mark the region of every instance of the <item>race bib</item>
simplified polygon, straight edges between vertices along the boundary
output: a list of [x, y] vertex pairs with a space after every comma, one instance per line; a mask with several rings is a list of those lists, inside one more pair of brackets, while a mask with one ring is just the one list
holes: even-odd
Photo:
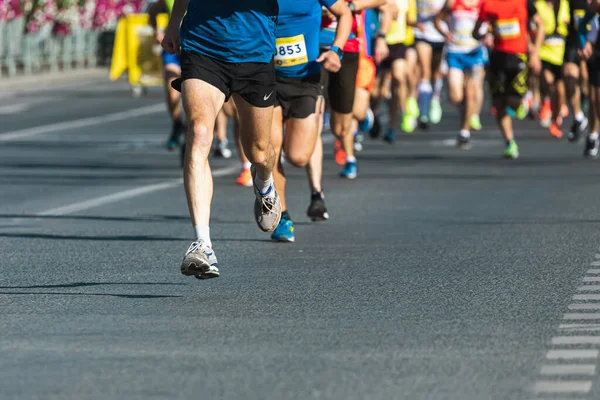
[[555, 36], [550, 36], [545, 39], [544, 44], [550, 47], [556, 47], [561, 48], [559, 47], [564, 47], [566, 42], [564, 38], [563, 37]]
[[471, 47], [476, 46], [478, 45], [478, 41], [473, 38], [472, 34], [472, 30], [463, 30], [461, 31], [456, 31], [454, 34], [454, 43], [456, 46], [463, 47]]
[[275, 57], [275, 66], [280, 67], [289, 67], [308, 63], [308, 58], [306, 45], [304, 35], [302, 34], [296, 36], [287, 38], [276, 38], [276, 45], [277, 53]]
[[520, 30], [520, 26], [519, 22], [516, 18], [514, 19], [498, 20], [496, 24], [497, 34], [503, 39], [513, 39], [519, 37], [521, 33]]

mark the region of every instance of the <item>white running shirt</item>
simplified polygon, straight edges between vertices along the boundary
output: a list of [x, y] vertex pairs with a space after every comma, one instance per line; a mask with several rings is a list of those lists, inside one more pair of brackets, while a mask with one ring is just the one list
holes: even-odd
[[434, 25], [434, 20], [436, 16], [441, 10], [445, 4], [446, 0], [417, 0], [417, 22], [425, 25], [425, 29], [423, 33], [418, 27], [414, 29], [415, 38], [434, 43], [443, 43], [445, 40], [444, 36], [438, 32]]
[[[480, 0], [455, 0], [450, 16], [450, 24], [449, 28], [453, 36], [453, 40], [448, 45], [447, 51], [453, 53], [461, 53], [463, 54], [470, 53], [480, 47], [481, 43], [473, 38], [472, 32], [478, 20]], [[487, 30], [487, 26], [481, 28]]]

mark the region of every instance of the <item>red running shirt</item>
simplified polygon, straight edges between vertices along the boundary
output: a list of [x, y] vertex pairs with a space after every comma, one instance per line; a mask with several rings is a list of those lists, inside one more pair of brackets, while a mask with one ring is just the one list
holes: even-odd
[[[343, 49], [344, 52], [353, 53], [358, 53], [360, 50], [360, 43], [358, 39], [358, 23], [357, 19], [361, 18], [362, 12], [354, 14], [353, 13], [353, 17], [351, 33]], [[324, 12], [322, 16], [321, 28], [335, 31], [337, 27], [337, 22], [335, 19], [331, 19], [328, 13]], [[350, 2], [350, 0], [345, 1]]]
[[528, 49], [528, 42], [527, 27], [528, 16], [527, 1], [523, 0], [485, 0], [481, 3], [479, 21], [488, 21], [493, 28], [495, 41], [494, 48], [495, 51], [516, 54], [526, 54]]

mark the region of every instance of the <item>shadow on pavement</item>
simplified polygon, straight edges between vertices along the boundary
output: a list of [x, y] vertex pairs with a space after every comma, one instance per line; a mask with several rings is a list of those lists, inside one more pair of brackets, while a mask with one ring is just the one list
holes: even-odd
[[0, 286], [0, 289], [40, 289], [63, 288], [86, 287], [106, 285], [172, 285], [185, 286], [185, 283], [154, 282], [75, 282], [73, 283], [56, 284], [48, 285], [41, 285], [19, 286]]
[[0, 233], [0, 237], [11, 238], [43, 239], [64, 240], [75, 240], [98, 241], [189, 241], [189, 238], [182, 238], [164, 237], [156, 236], [134, 235], [101, 236], [87, 236], [65, 235], [46, 234], [26, 233]]
[[77, 296], [106, 296], [123, 298], [134, 299], [147, 299], [170, 298], [179, 298], [184, 297], [179, 295], [134, 295], [120, 294], [98, 293], [86, 293], [52, 292], [40, 292], [32, 291], [30, 292], [0, 292], [0, 295], [54, 295]]

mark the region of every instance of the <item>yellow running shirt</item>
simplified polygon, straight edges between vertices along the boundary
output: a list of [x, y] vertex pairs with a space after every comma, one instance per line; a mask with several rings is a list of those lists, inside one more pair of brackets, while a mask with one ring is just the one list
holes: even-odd
[[545, 39], [540, 50], [540, 59], [554, 65], [561, 66], [563, 62], [570, 18], [569, 4], [568, 0], [560, 0], [560, 4], [557, 13], [554, 7], [553, 2], [544, 0], [536, 0], [536, 8], [545, 26]]
[[405, 43], [407, 34], [407, 26], [408, 6], [409, 0], [395, 0], [396, 5], [398, 9], [398, 15], [396, 19], [392, 21], [387, 35], [386, 36], [386, 41], [388, 45], [392, 45], [401, 43]]

